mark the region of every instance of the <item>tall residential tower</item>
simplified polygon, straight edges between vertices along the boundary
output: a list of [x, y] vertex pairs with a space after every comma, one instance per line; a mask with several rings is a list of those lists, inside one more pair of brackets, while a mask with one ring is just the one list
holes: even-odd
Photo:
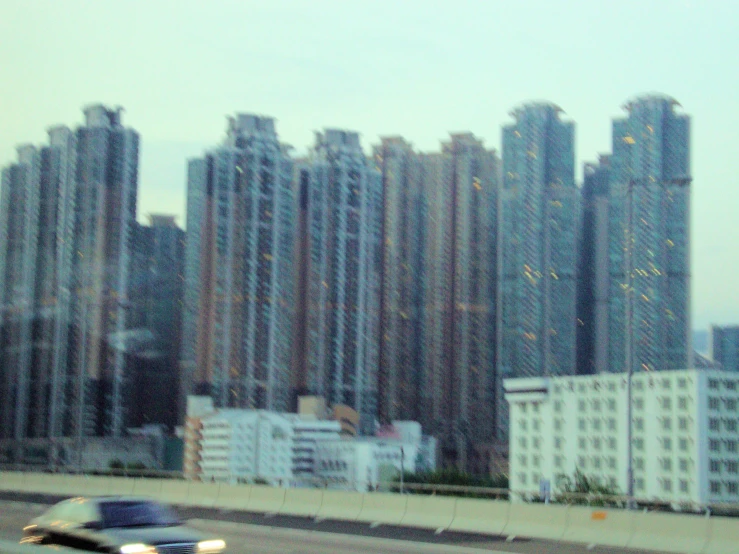
[[330, 129], [316, 135], [316, 142], [308, 160], [300, 165], [299, 180], [304, 193], [306, 242], [310, 258], [301, 265], [307, 274], [303, 276], [307, 303], [302, 312], [306, 315], [304, 368], [298, 370], [305, 380], [303, 389], [310, 394], [322, 396], [332, 405], [345, 404], [359, 412], [362, 432], [373, 432], [377, 401], [378, 333], [379, 317], [379, 287], [382, 189], [380, 175], [365, 157], [360, 145], [358, 133]]
[[224, 143], [201, 158], [190, 161], [188, 173], [188, 213], [185, 272], [185, 306], [181, 363], [184, 393], [210, 394], [216, 406], [252, 408], [286, 411], [290, 400], [290, 366], [294, 304], [292, 255], [295, 236], [295, 205], [292, 184], [292, 163], [288, 147], [279, 142], [272, 118], [243, 114], [231, 117]]
[[[503, 128], [503, 196], [501, 204], [501, 307], [499, 311], [498, 368], [505, 377], [526, 377], [568, 374], [574, 373], [576, 366], [576, 305], [578, 190], [574, 180], [574, 123], [561, 120], [561, 109], [550, 103], [533, 103], [524, 105], [512, 112], [516, 122]], [[506, 433], [508, 426], [504, 416], [499, 423], [501, 432]]]

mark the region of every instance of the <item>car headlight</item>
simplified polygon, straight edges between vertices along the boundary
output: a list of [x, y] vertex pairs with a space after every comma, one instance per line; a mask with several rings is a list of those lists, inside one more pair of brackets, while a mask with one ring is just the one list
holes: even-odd
[[128, 544], [121, 546], [119, 550], [121, 554], [156, 554], [157, 551], [155, 547], [141, 543], [136, 543], [134, 544]]
[[217, 540], [208, 540], [199, 542], [197, 550], [201, 554], [213, 554], [222, 552], [225, 549], [226, 545], [225, 541], [219, 539]]

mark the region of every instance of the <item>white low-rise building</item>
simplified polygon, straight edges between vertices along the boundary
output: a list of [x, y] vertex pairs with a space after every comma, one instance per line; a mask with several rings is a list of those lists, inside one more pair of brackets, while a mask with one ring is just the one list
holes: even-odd
[[431, 437], [423, 437], [420, 424], [416, 422], [397, 421], [392, 424], [393, 431], [385, 436], [371, 437], [362, 437], [351, 440], [324, 441], [317, 445], [314, 474], [320, 482], [325, 482], [329, 487], [356, 490], [362, 492], [375, 489], [396, 479], [402, 471], [409, 473], [432, 471], [436, 468], [436, 441]]
[[[715, 370], [676, 370], [633, 374], [632, 386], [632, 449], [634, 496], [638, 499], [658, 500], [675, 503], [707, 504], [739, 502], [739, 374]], [[628, 391], [626, 374], [598, 374], [600, 375], [509, 379], [504, 381], [505, 397], [510, 405], [509, 459], [511, 491], [537, 493], [550, 486], [555, 493], [561, 476], [572, 476], [576, 470], [610, 484], [622, 494], [627, 493], [628, 453]]]
[[208, 405], [209, 398], [190, 397], [191, 405], [198, 408], [189, 417], [191, 432], [186, 436], [185, 467], [189, 477], [209, 481], [246, 481], [263, 480], [275, 485], [290, 486], [305, 478], [311, 478], [315, 461], [316, 445], [323, 441], [338, 440], [341, 427], [339, 422], [295, 414], [243, 409], [215, 409]]

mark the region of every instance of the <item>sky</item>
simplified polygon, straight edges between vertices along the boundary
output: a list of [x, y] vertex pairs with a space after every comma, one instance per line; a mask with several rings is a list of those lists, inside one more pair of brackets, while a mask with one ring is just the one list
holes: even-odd
[[124, 122], [142, 134], [138, 217], [143, 221], [149, 213], [173, 213], [184, 226], [186, 158], [199, 155], [224, 137], [227, 114], [249, 112], [276, 117], [279, 137], [303, 153], [312, 144], [314, 131], [333, 126], [359, 131], [366, 150], [383, 135], [403, 135], [421, 150], [435, 150], [449, 132], [471, 131], [499, 150], [501, 125], [511, 122], [509, 111], [526, 100], [554, 101], [576, 125], [577, 166], [611, 149], [611, 118], [623, 116], [622, 104], [635, 95], [656, 92], [672, 95], [692, 118], [692, 255], [693, 328], [739, 322], [739, 293], [731, 276], [739, 274], [736, 215], [739, 207], [739, 73], [735, 64], [739, 50], [739, 2], [712, 0], [322, 0], [127, 0], [123, 2], [84, 0], [1, 0], [0, 5], [0, 166], [14, 161], [16, 144], [45, 142], [47, 128], [54, 124], [76, 125], [82, 122], [81, 107], [98, 102], [125, 107]]

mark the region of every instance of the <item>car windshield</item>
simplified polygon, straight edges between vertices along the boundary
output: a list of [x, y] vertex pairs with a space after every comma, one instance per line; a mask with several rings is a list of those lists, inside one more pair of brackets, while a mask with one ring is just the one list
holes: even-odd
[[141, 501], [113, 501], [100, 503], [100, 510], [104, 528], [139, 527], [158, 526], [172, 526], [180, 523], [178, 518], [171, 510], [164, 506], [153, 502]]

